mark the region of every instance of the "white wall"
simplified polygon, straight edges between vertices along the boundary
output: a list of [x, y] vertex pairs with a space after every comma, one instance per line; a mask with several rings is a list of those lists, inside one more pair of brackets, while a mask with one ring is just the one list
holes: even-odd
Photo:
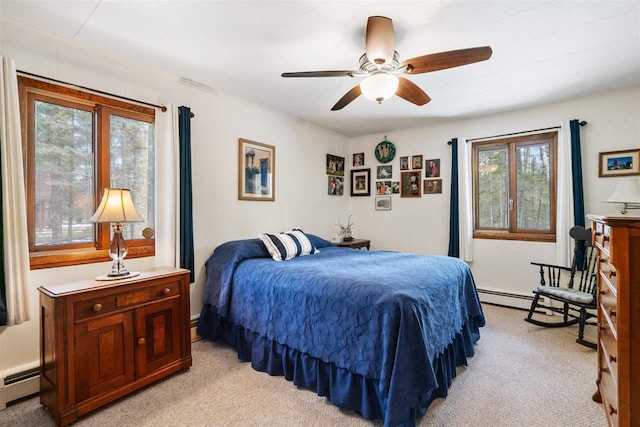
[[[345, 216], [348, 211], [349, 197], [327, 196], [326, 154], [347, 155], [347, 141], [345, 137], [223, 94], [193, 88], [179, 82], [179, 76], [168, 75], [162, 71], [124, 63], [115, 58], [84, 50], [72, 44], [47, 37], [2, 21], [0, 28], [0, 54], [15, 59], [17, 69], [153, 103], [170, 103], [189, 106], [196, 117], [192, 121], [192, 164], [196, 282], [191, 288], [191, 313], [196, 316], [201, 311], [204, 280], [204, 262], [217, 245], [228, 240], [254, 237], [262, 231], [281, 231], [297, 226], [328, 238], [334, 231], [333, 224], [339, 215]], [[109, 262], [98, 264], [31, 271], [31, 321], [22, 325], [0, 328], [0, 379], [7, 373], [38, 363], [38, 286], [88, 279], [108, 271]], [[245, 138], [276, 146], [275, 202], [237, 201], [238, 138]], [[153, 257], [127, 260], [129, 270], [150, 268], [156, 264]]]
[[[419, 199], [392, 197], [392, 211], [374, 211], [374, 197], [351, 197], [351, 210], [355, 224], [354, 236], [372, 239], [372, 249], [388, 249], [427, 254], [446, 254], [448, 249], [451, 152], [447, 143], [453, 136], [468, 139], [555, 126], [574, 118], [587, 121], [588, 125], [581, 128], [582, 155], [586, 213], [617, 214], [621, 207], [603, 202], [614, 188], [617, 178], [598, 178], [598, 152], [640, 148], [640, 86], [623, 90], [549, 105], [471, 119], [453, 121], [443, 124], [390, 132], [385, 136], [396, 145], [396, 158], [392, 161], [394, 182], [400, 179], [399, 157], [423, 154], [425, 159], [440, 158], [444, 192], [440, 195], [424, 195]], [[555, 243], [486, 240], [474, 239], [474, 260], [471, 265], [478, 287], [529, 295], [538, 278], [535, 269], [529, 265], [530, 261], [555, 262]], [[349, 139], [351, 153], [365, 152], [366, 166], [372, 169], [372, 189], [375, 190], [376, 161], [373, 149], [385, 137], [382, 133]], [[489, 300], [489, 296], [483, 295], [483, 300]]]

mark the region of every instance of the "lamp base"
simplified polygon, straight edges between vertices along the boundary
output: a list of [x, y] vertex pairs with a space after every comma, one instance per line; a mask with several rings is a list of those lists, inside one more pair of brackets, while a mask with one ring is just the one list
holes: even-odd
[[94, 280], [99, 281], [114, 281], [118, 280], [127, 279], [139, 276], [142, 273], [138, 272], [129, 272], [129, 273], [125, 275], [115, 276], [111, 276], [107, 274], [99, 276], [94, 278]]

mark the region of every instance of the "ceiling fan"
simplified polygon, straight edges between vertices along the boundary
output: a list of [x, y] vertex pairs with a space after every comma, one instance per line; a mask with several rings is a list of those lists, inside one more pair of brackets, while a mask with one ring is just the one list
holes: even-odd
[[489, 59], [492, 54], [492, 49], [488, 46], [448, 51], [420, 56], [400, 62], [398, 53], [395, 49], [393, 22], [390, 18], [379, 16], [368, 17], [365, 40], [366, 52], [360, 57], [358, 70], [314, 71], [282, 73], [281, 77], [363, 77], [364, 80], [349, 91], [331, 108], [332, 111], [340, 110], [362, 94], [368, 99], [380, 103], [394, 95], [394, 94], [420, 107], [432, 99], [412, 81], [397, 75], [404, 74], [413, 75], [446, 69], [482, 61]]

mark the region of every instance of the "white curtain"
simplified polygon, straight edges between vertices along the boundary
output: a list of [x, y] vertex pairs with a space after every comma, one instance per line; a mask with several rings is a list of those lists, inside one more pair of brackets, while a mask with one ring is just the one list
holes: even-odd
[[179, 266], [179, 213], [179, 139], [178, 108], [172, 104], [166, 104], [167, 112], [157, 111], [155, 123], [156, 161], [155, 193], [156, 215], [155, 243], [156, 247], [156, 266], [170, 266], [175, 267]]
[[569, 230], [574, 223], [574, 214], [572, 172], [571, 151], [571, 138], [569, 122], [565, 121], [561, 125], [558, 135], [557, 160], [557, 166], [556, 235], [556, 265], [568, 266], [572, 257], [572, 248], [569, 234]]
[[1, 62], [0, 75], [0, 142], [2, 186], [3, 251], [4, 249], [5, 292], [7, 307], [7, 325], [17, 325], [29, 320], [29, 284], [30, 274], [29, 253], [23, 166], [21, 133], [16, 68], [13, 59], [0, 57]]
[[472, 144], [468, 143], [465, 138], [458, 138], [458, 174], [459, 182], [458, 186], [459, 192], [459, 227], [460, 239], [459, 244], [460, 258], [467, 262], [473, 261], [473, 214], [472, 173]]

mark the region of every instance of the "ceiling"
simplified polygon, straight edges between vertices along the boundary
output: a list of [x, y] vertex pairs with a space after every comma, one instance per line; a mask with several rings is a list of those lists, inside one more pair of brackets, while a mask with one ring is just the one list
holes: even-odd
[[[482, 1], [287, 1], [141, 1], [83, 0], [70, 1], [0, 0], [0, 18], [132, 62], [157, 67], [181, 77], [348, 136], [387, 132], [400, 128], [421, 126], [449, 119], [475, 116], [563, 100], [640, 84], [640, 1]], [[380, 15], [392, 18], [395, 30], [395, 47], [402, 60], [436, 52], [487, 45], [493, 48], [493, 58], [476, 64], [408, 77], [433, 99], [420, 108], [395, 96], [379, 105], [360, 97], [340, 111], [330, 111], [331, 106], [361, 80], [349, 77], [281, 78], [283, 72], [319, 70], [358, 70], [358, 58], [364, 53], [364, 36], [367, 16]]]

